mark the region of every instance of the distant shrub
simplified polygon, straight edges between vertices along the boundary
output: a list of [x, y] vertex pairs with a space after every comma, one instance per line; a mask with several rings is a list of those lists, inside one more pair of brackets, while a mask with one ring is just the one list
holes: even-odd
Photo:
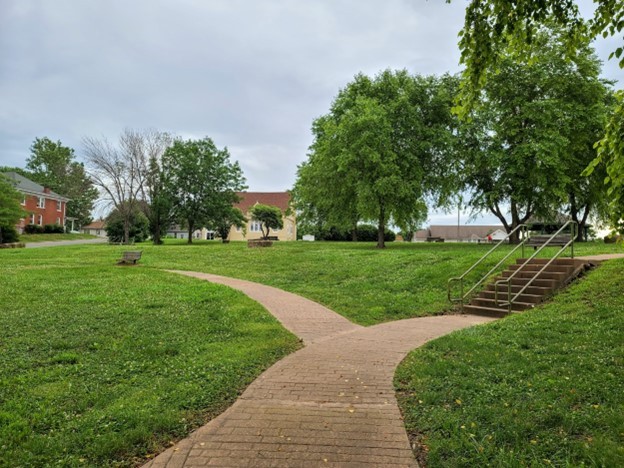
[[[349, 230], [341, 229], [333, 226], [329, 228], [317, 229], [297, 233], [299, 238], [304, 234], [311, 234], [315, 236], [315, 240], [332, 241], [352, 241], [352, 232]], [[376, 225], [362, 224], [356, 228], [357, 241], [362, 242], [376, 242], [378, 233]], [[385, 236], [385, 241], [390, 242], [395, 241], [396, 237], [395, 232], [389, 229], [386, 229]]]
[[24, 229], [24, 233], [29, 234], [39, 234], [44, 233], [44, 228], [41, 226], [33, 224], [27, 224]]
[[368, 224], [358, 225], [356, 230], [357, 236], [357, 241], [369, 242], [373, 242], [377, 241], [378, 232], [376, 227]]
[[0, 243], [13, 243], [18, 242], [19, 236], [17, 231], [14, 226], [10, 225], [9, 226], [5, 225], [4, 226], [0, 225]]
[[[376, 226], [365, 224], [361, 225], [358, 225], [356, 232], [357, 232], [357, 240], [365, 242], [376, 242], [378, 239], [378, 230]], [[396, 234], [390, 229], [386, 229], [384, 239], [387, 242], [391, 242], [396, 240]]]
[[618, 235], [608, 235], [604, 237], [604, 243], [610, 244], [615, 243], [621, 240], [621, 237]]
[[60, 234], [64, 233], [64, 229], [61, 225], [57, 224], [45, 224], [43, 228], [43, 232], [47, 234], [59, 233]]
[[[130, 238], [130, 242], [144, 242], [149, 236], [149, 221], [145, 215], [137, 209], [132, 215], [130, 219], [130, 229], [129, 234]], [[116, 208], [109, 215], [106, 220], [106, 229], [107, 236], [110, 242], [122, 242], [124, 239], [124, 225], [122, 216]]]

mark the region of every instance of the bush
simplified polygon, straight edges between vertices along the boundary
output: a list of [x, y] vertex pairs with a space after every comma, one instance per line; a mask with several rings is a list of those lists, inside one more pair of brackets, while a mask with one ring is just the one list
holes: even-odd
[[[364, 242], [376, 242], [378, 237], [378, 228], [372, 225], [365, 224], [357, 226], [357, 240]], [[396, 234], [390, 229], [386, 229], [384, 239], [387, 242], [391, 242], [396, 240]]]
[[61, 225], [57, 224], [45, 224], [43, 228], [43, 232], [47, 234], [59, 233], [60, 234], [64, 233], [64, 229]]
[[604, 237], [604, 243], [609, 244], [615, 243], [621, 240], [621, 238], [619, 235], [615, 235], [611, 234], [613, 235], [608, 235]]
[[[347, 229], [341, 229], [333, 226], [329, 228], [314, 229], [309, 232], [305, 231], [305, 235], [309, 233], [315, 235], [315, 240], [332, 241], [352, 241], [352, 232]], [[356, 232], [357, 236], [357, 241], [362, 242], [376, 242], [378, 233], [376, 226], [365, 224], [357, 226]], [[396, 240], [396, 234], [391, 230], [386, 228], [385, 237], [385, 242], [391, 242]], [[298, 233], [298, 238], [301, 238], [304, 232], [300, 231]]]
[[14, 226], [8, 226], [0, 226], [0, 243], [13, 243], [18, 242], [19, 236], [17, 231]]
[[[132, 215], [130, 219], [130, 229], [129, 233], [130, 237], [130, 242], [144, 242], [149, 236], [149, 221], [147, 218], [141, 211], [137, 210]], [[110, 242], [123, 242], [124, 236], [123, 218], [117, 209], [114, 209], [107, 218], [106, 223], [106, 232]]]
[[25, 234], [40, 234], [44, 232], [44, 228], [41, 226], [33, 224], [29, 224], [25, 226], [24, 231]]

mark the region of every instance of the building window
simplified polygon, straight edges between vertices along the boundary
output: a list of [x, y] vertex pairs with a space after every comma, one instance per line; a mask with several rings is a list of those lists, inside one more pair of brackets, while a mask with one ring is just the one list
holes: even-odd
[[43, 197], [38, 197], [37, 209], [38, 208], [45, 208], [45, 198]]
[[250, 224], [250, 232], [260, 232], [262, 231], [261, 227], [261, 223], [258, 221], [251, 221]]
[[58, 200], [60, 201], [57, 201], [57, 211], [62, 211], [62, 201]]
[[30, 216], [30, 224], [34, 224], [35, 222], [35, 216], [36, 215], [32, 214]]
[[59, 217], [56, 218], [56, 223], [57, 225], [61, 225], [61, 221]]
[[25, 194], [22, 198], [21, 205], [25, 206], [26, 204], [26, 198]]
[[43, 219], [41, 214], [39, 215], [38, 216], [38, 223], [40, 226], [43, 225]]

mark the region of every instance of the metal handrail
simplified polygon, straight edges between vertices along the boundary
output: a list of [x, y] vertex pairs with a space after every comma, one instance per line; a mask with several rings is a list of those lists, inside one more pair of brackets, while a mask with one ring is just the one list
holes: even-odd
[[[447, 294], [448, 300], [452, 303], [460, 302], [462, 311], [463, 311], [464, 300], [494, 272], [499, 268], [501, 264], [515, 252], [518, 248], [522, 248], [522, 255], [524, 258], [524, 245], [528, 238], [526, 234], [527, 230], [527, 226], [524, 224], [520, 224], [509, 233], [467, 270], [459, 277], [454, 277], [449, 279], [447, 285]], [[518, 229], [523, 234], [521, 242], [517, 245], [472, 287], [469, 291], [464, 294], [464, 278], [479, 265], [502, 244], [512, 236]], [[460, 297], [456, 298], [451, 297], [451, 286], [455, 281], [460, 281]]]
[[[571, 220], [567, 222], [541, 246], [535, 251], [533, 255], [529, 258], [515, 271], [511, 275], [505, 279], [498, 280], [495, 284], [494, 292], [495, 294], [495, 304], [498, 308], [503, 305], [508, 305], [508, 312], [511, 313], [513, 303], [533, 282], [544, 271], [556, 260], [568, 246], [571, 246], [571, 258], [574, 258], [574, 243], [577, 231], [577, 223]], [[512, 298], [511, 293], [511, 280], [553, 240], [569, 225], [571, 228], [571, 232], [570, 240], [535, 274]], [[507, 296], [508, 302], [499, 304], [498, 295], [498, 286], [503, 283], [507, 283]]]

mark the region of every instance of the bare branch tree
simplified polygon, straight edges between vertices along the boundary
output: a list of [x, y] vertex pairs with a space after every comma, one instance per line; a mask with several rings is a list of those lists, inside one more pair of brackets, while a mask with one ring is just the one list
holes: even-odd
[[150, 168], [150, 159], [154, 158], [158, 160], [172, 139], [166, 134], [153, 130], [138, 131], [129, 129], [125, 129], [120, 135], [118, 145], [114, 145], [105, 138], [98, 139], [90, 137], [83, 138], [83, 146], [89, 174], [95, 185], [100, 189], [100, 193], [104, 201], [118, 210], [122, 217], [124, 225], [124, 243], [129, 243], [130, 222], [133, 214], [139, 207], [139, 200], [149, 203], [150, 195], [146, 182]]

